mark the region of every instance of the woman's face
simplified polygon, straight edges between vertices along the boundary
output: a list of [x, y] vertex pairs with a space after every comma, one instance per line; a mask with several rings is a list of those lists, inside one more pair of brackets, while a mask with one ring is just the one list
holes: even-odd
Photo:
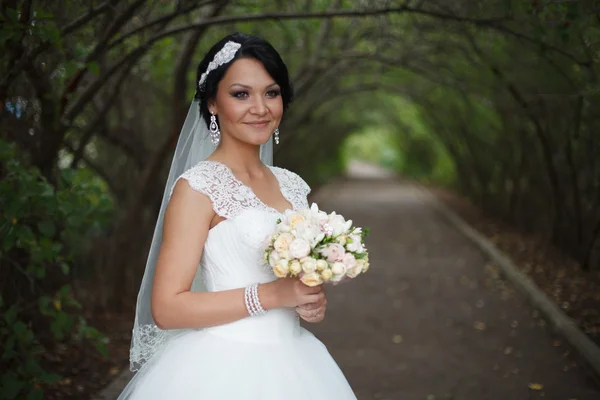
[[265, 143], [279, 125], [283, 112], [283, 104], [280, 87], [268, 73], [260, 61], [253, 59], [238, 59], [229, 66], [218, 86], [216, 97], [213, 101], [209, 102], [209, 111], [217, 116], [221, 132], [233, 138], [250, 144], [259, 145]]

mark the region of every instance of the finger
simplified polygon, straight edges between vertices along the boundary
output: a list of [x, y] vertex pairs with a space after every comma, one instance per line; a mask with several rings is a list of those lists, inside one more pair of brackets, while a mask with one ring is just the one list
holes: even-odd
[[327, 299], [323, 297], [323, 298], [318, 301], [314, 303], [307, 303], [302, 305], [302, 307], [308, 310], [319, 308], [325, 306], [327, 303]]
[[303, 318], [303, 319], [310, 318], [311, 318], [312, 314], [311, 315], [310, 311], [302, 309], [298, 307], [296, 309], [297, 314]]
[[326, 308], [325, 307], [321, 307], [309, 310], [303, 309], [302, 309], [298, 307], [296, 310], [298, 314], [304, 317], [309, 318], [317, 318], [324, 314], [326, 312]]
[[298, 306], [298, 307], [308, 311], [316, 309], [322, 306], [321, 305], [320, 303], [308, 303]]
[[322, 292], [322, 285], [313, 286], [309, 286], [305, 285], [302, 281], [298, 281], [301, 286], [304, 293], [310, 294], [314, 294]]
[[306, 320], [310, 322], [319, 322], [323, 320], [325, 315], [325, 314], [324, 310], [323, 312], [317, 313], [312, 316], [305, 319]]
[[316, 318], [323, 314], [324, 310], [319, 309], [311, 310], [305, 310], [297, 308], [296, 311], [303, 319], [311, 319]]
[[305, 305], [311, 303], [318, 303], [324, 300], [325, 296], [321, 293], [317, 293], [319, 294], [312, 294], [306, 295], [301, 298], [302, 300], [300, 304], [298, 305]]

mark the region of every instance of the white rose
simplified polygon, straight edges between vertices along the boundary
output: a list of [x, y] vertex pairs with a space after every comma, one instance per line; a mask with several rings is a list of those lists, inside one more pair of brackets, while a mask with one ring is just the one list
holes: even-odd
[[289, 260], [287, 261], [291, 260], [292, 256], [291, 258], [290, 254], [288, 250], [283, 251], [279, 252], [280, 258], [282, 259]]
[[291, 231], [291, 229], [289, 225], [282, 223], [281, 223], [277, 225], [277, 230], [278, 232], [287, 233]]
[[331, 229], [332, 234], [333, 236], [337, 236], [343, 233], [344, 233], [344, 227], [346, 222], [343, 217], [344, 216], [338, 215], [334, 212], [332, 212], [329, 217], [328, 224]]
[[314, 258], [310, 257], [305, 257], [305, 258], [301, 260], [302, 264], [302, 270], [306, 273], [311, 273], [316, 271], [317, 269], [316, 261]]
[[318, 273], [314, 272], [313, 273], [305, 274], [300, 279], [305, 285], [310, 286], [315, 286], [319, 285], [323, 283], [323, 281], [321, 277]]
[[319, 233], [315, 238], [313, 244], [313, 246], [316, 246], [320, 241], [324, 239], [325, 235], [325, 233]]
[[349, 243], [346, 244], [346, 248], [347, 250], [352, 252], [361, 253], [363, 249], [363, 247], [361, 241], [361, 237], [356, 235], [351, 235], [349, 239]]
[[269, 255], [268, 259], [270, 267], [274, 267], [277, 262], [281, 259], [280, 254], [276, 251], [272, 251]]
[[319, 211], [315, 219], [318, 222], [320, 226], [321, 225], [326, 224], [329, 219], [329, 218], [328, 214], [322, 211]]
[[319, 213], [319, 208], [317, 204], [313, 202], [310, 207], [310, 212], [314, 214]]
[[324, 281], [328, 281], [332, 278], [333, 274], [331, 270], [332, 269], [327, 268], [321, 271], [321, 276], [323, 280]]
[[275, 274], [278, 278], [282, 278], [286, 277], [289, 271], [289, 264], [288, 260], [280, 259], [276, 264], [273, 270]]
[[290, 273], [294, 275], [298, 275], [303, 269], [299, 261], [295, 260], [293, 260], [289, 265], [289, 269]]
[[316, 261], [316, 267], [318, 271], [322, 271], [326, 269], [328, 266], [328, 265], [327, 261], [320, 259]]
[[288, 233], [283, 233], [279, 235], [279, 237], [275, 240], [274, 244], [274, 248], [279, 252], [281, 252], [289, 249], [289, 247], [290, 243], [294, 240], [294, 236], [292, 234]]
[[321, 234], [319, 226], [309, 221], [305, 220], [297, 223], [295, 233], [297, 238], [301, 238], [304, 239], [313, 247], [325, 236]]
[[334, 275], [341, 275], [345, 274], [347, 269], [345, 264], [341, 262], [334, 262], [331, 269]]
[[295, 258], [299, 259], [307, 256], [310, 254], [311, 248], [309, 242], [301, 238], [293, 240], [289, 246], [289, 250], [291, 255]]

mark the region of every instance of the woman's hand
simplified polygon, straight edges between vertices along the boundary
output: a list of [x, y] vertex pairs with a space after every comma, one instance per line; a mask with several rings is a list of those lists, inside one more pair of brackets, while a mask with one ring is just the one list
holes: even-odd
[[[296, 307], [296, 311], [302, 319], [308, 322], [315, 323], [321, 322], [324, 318], [326, 310], [327, 300], [324, 295], [322, 299], [314, 303], [310, 303], [302, 305]], [[322, 286], [322, 292], [323, 296], [326, 292]]]
[[[266, 304], [262, 304], [267, 308], [294, 308], [311, 304], [321, 304], [325, 299], [325, 295], [321, 286], [311, 287], [307, 286], [299, 280], [294, 278], [282, 278], [266, 284], [259, 285], [259, 297], [262, 303], [264, 297]], [[263, 298], [263, 291], [265, 295]]]

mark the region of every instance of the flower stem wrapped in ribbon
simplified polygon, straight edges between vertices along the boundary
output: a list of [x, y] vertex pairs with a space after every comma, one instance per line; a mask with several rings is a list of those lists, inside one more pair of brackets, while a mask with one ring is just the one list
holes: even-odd
[[278, 219], [275, 232], [267, 237], [264, 261], [269, 264], [278, 278], [297, 277], [305, 284], [309, 286], [316, 286], [327, 282], [338, 283], [345, 279], [351, 279], [369, 270], [369, 259], [367, 250], [364, 243], [364, 239], [368, 233], [368, 229], [352, 226], [352, 220], [347, 220], [341, 215], [334, 212], [328, 214], [320, 210], [314, 202], [309, 209], [297, 211], [287, 210], [281, 219]]

